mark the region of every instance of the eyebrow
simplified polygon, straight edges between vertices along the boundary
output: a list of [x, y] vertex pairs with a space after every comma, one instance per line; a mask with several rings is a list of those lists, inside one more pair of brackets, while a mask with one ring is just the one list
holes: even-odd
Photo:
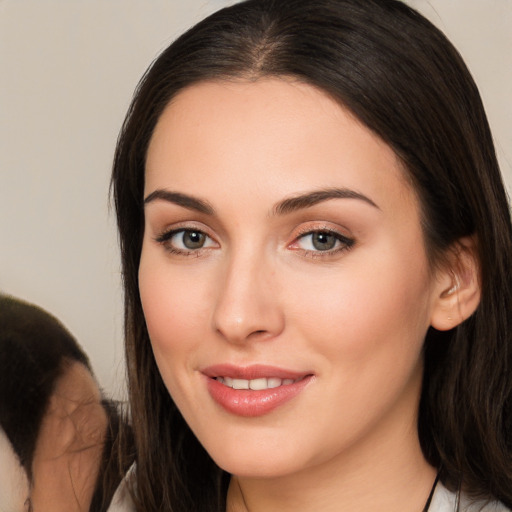
[[276, 215], [282, 215], [290, 213], [294, 211], [311, 207], [319, 203], [332, 199], [353, 199], [360, 200], [380, 210], [377, 204], [368, 197], [361, 193], [347, 188], [328, 188], [310, 192], [286, 199], [278, 203], [273, 209], [273, 213]]
[[[271, 212], [275, 215], [283, 215], [291, 213], [298, 210], [309, 208], [319, 203], [332, 199], [354, 199], [362, 201], [377, 209], [380, 209], [377, 204], [368, 197], [361, 193], [347, 188], [327, 188], [325, 189], [312, 191], [300, 195], [285, 199], [274, 206]], [[148, 195], [144, 201], [145, 205], [156, 200], [161, 200], [172, 203], [190, 210], [194, 210], [207, 215], [214, 215], [215, 211], [211, 204], [204, 200], [185, 194], [178, 192], [170, 191], [163, 189], [157, 189]]]
[[183, 193], [175, 192], [162, 189], [157, 189], [146, 197], [144, 201], [144, 205], [156, 200], [163, 200], [183, 207], [190, 210], [194, 210], [207, 215], [212, 215], [215, 213], [213, 207], [208, 202]]

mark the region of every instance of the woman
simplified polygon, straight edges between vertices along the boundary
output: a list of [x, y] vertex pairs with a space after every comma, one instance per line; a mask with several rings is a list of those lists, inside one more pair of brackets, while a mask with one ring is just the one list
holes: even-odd
[[395, 0], [248, 0], [212, 15], [178, 39], [155, 61], [140, 83], [119, 139], [113, 171], [113, 188], [119, 225], [125, 284], [126, 349], [137, 456], [131, 479], [136, 509], [186, 511], [332, 510], [429, 511], [462, 510], [502, 510], [512, 506], [510, 333], [511, 229], [508, 206], [483, 108], [476, 87], [459, 55], [440, 32], [413, 10]]

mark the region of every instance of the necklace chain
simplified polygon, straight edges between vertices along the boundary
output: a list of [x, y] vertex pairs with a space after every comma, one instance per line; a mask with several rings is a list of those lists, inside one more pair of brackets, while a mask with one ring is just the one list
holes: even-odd
[[435, 479], [432, 487], [422, 512], [428, 512], [437, 484], [439, 480], [439, 474], [438, 472]]

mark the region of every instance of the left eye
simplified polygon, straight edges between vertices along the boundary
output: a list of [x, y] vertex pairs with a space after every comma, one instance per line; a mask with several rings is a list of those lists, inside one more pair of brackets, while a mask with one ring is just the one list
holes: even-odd
[[298, 238], [296, 244], [299, 248], [308, 251], [316, 251], [325, 252], [334, 250], [352, 245], [352, 241], [338, 234], [327, 231], [316, 231], [314, 232], [308, 233]]
[[166, 245], [175, 250], [182, 251], [192, 251], [214, 246], [215, 242], [207, 235], [203, 232], [198, 230], [182, 229], [183, 230], [174, 231], [163, 235], [158, 241]]

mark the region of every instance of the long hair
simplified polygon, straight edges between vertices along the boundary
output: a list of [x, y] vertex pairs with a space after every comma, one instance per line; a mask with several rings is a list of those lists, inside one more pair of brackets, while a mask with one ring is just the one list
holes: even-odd
[[424, 380], [420, 405], [418, 431], [425, 458], [440, 471], [441, 482], [452, 490], [461, 485], [475, 496], [498, 499], [512, 507], [512, 380], [511, 325], [512, 305], [512, 234], [508, 204], [494, 150], [492, 138], [478, 90], [459, 54], [440, 31], [414, 10], [395, 0], [249, 0], [214, 13], [180, 37], [157, 58], [140, 82], [120, 134], [115, 155], [112, 184], [119, 229], [125, 291], [125, 328], [130, 400], [137, 453], [137, 492], [139, 510], [196, 511], [223, 511], [228, 477], [216, 466], [188, 428], [164, 386], [154, 360], [140, 302], [137, 278], [144, 228], [143, 199], [145, 161], [148, 144], [161, 113], [175, 95], [188, 86], [206, 80], [256, 80], [263, 77], [292, 77], [318, 88], [343, 105], [396, 152], [419, 198], [425, 243], [430, 260], [435, 264], [460, 237], [475, 237], [481, 276], [481, 301], [475, 314], [458, 327], [443, 333], [430, 329], [425, 340]]

